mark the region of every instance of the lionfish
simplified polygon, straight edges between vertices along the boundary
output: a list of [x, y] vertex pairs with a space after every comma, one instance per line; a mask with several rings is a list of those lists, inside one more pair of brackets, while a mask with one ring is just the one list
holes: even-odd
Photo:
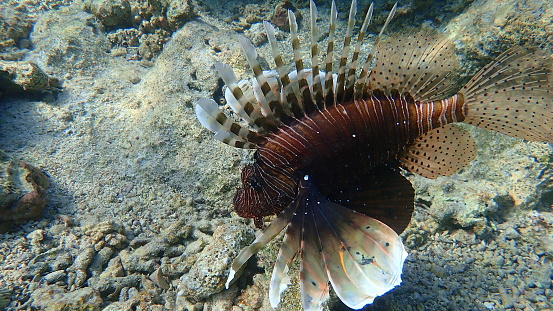
[[317, 8], [310, 0], [311, 68], [306, 68], [300, 54], [300, 43], [295, 13], [288, 12], [295, 70], [288, 72], [278, 46], [273, 25], [263, 22], [276, 69], [263, 71], [252, 43], [244, 37], [239, 39], [255, 78], [238, 81], [230, 66], [217, 62], [215, 68], [226, 85], [225, 98], [232, 111], [248, 125], [241, 125], [227, 116], [215, 101], [204, 98], [198, 99], [195, 109], [199, 122], [215, 134], [215, 138], [231, 146], [255, 150], [253, 163], [245, 166], [241, 174], [242, 188], [237, 190], [233, 203], [238, 216], [254, 219], [256, 227], [261, 228], [265, 216], [277, 215], [263, 233], [234, 260], [226, 284], [227, 288], [241, 266], [254, 254], [285, 229], [285, 233], [270, 281], [269, 297], [272, 307], [277, 306], [288, 279], [287, 272], [296, 258], [300, 259], [300, 284], [302, 307], [306, 310], [319, 310], [328, 298], [330, 285], [344, 304], [358, 310], [401, 283], [402, 266], [407, 254], [399, 235], [409, 224], [414, 207], [414, 191], [412, 185], [402, 174], [402, 169], [429, 178], [452, 175], [474, 159], [475, 144], [471, 136], [454, 123], [460, 122], [533, 141], [553, 142], [552, 128], [553, 106], [551, 59], [544, 50], [523, 45], [510, 48], [484, 67], [461, 88], [456, 77], [460, 70], [452, 40], [434, 30], [409, 33], [383, 40], [381, 35], [395, 13], [397, 4], [392, 9], [364, 62], [359, 59], [363, 39], [373, 13], [372, 3], [368, 9], [354, 45], [352, 39], [356, 10], [356, 0], [351, 6], [337, 73], [333, 68], [337, 11], [332, 1], [326, 55], [322, 64], [317, 41]]

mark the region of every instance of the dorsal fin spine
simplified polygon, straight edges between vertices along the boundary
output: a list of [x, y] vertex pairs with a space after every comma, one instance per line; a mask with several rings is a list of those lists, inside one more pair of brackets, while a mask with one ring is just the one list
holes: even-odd
[[306, 72], [304, 69], [304, 65], [303, 60], [301, 57], [301, 44], [298, 37], [297, 30], [298, 32], [298, 27], [295, 14], [290, 10], [288, 12], [289, 16], [290, 30], [291, 35], [294, 58], [294, 62], [296, 66], [297, 80], [297, 84], [299, 88], [300, 98], [301, 102], [300, 103], [303, 107], [303, 112], [308, 113], [314, 110], [314, 104], [310, 88], [308, 82], [306, 78]]
[[285, 112], [292, 118], [293, 114], [291, 110], [291, 106], [294, 102], [297, 107], [297, 96], [293, 96], [296, 94], [292, 93], [289, 99], [283, 96], [284, 92], [283, 90], [287, 88], [290, 83], [288, 72], [287, 72], [276, 40], [274, 27], [268, 22], [264, 21], [264, 25], [271, 48], [273, 59], [275, 63], [277, 72], [278, 73], [277, 78], [282, 87], [281, 86], [282, 91], [279, 99], [282, 105]]
[[342, 101], [344, 93], [345, 77], [345, 72], [347, 64], [347, 59], [349, 55], [349, 52], [353, 27], [355, 23], [355, 20], [357, 1], [353, 0], [350, 8], [346, 34], [344, 41], [340, 63], [340, 66], [338, 70], [338, 77], [336, 93], [336, 97], [338, 101]]
[[331, 11], [329, 31], [329, 36], [327, 50], [326, 62], [325, 69], [326, 73], [325, 82], [325, 104], [327, 107], [333, 105], [335, 101], [333, 70], [332, 71], [333, 64], [334, 40], [336, 27], [337, 13], [336, 8], [335, 1], [333, 0], [331, 6]]
[[319, 74], [319, 51], [317, 41], [317, 27], [316, 23], [317, 17], [317, 9], [313, 1], [314, 0], [310, 0], [310, 5], [311, 31], [310, 37], [311, 41], [311, 52], [312, 60], [311, 58], [312, 71], [313, 95], [316, 105], [318, 109], [323, 109], [324, 105], [322, 90], [321, 81]]
[[353, 96], [353, 91], [356, 78], [355, 74], [358, 66], [358, 58], [360, 53], [361, 45], [365, 35], [368, 26], [372, 18], [373, 8], [373, 4], [372, 2], [366, 14], [361, 28], [358, 35], [357, 40], [351, 62], [350, 61], [349, 71], [347, 75], [346, 83], [345, 100], [350, 100]]
[[304, 67], [302, 57], [301, 59], [300, 42], [297, 33], [298, 28], [295, 14], [290, 10], [288, 10], [288, 14], [289, 20], [291, 37], [292, 45], [293, 49], [294, 61], [296, 68], [297, 78], [297, 82], [291, 84], [292, 88], [298, 88], [299, 97], [298, 98], [298, 107], [301, 108], [301, 114], [304, 114], [310, 98], [309, 90], [307, 81], [302, 76], [303, 71]]
[[397, 9], [397, 1], [390, 11], [386, 20], [374, 43], [362, 69], [361, 75], [358, 80], [356, 93], [359, 93], [359, 96], [362, 96], [368, 92], [369, 92], [368, 88], [369, 88], [368, 78], [372, 61], [376, 52], [377, 52], [377, 48], [381, 40], [383, 32], [384, 32], [387, 26], [394, 16]]
[[275, 117], [269, 105], [269, 101], [274, 99], [268, 97], [274, 97], [271, 91], [271, 89], [260, 65], [257, 61], [257, 54], [253, 45], [246, 37], [239, 37], [239, 42], [241, 43], [244, 53], [257, 82], [261, 88], [262, 94], [257, 98], [259, 101], [261, 110], [264, 116], [266, 116], [268, 119], [275, 120]]

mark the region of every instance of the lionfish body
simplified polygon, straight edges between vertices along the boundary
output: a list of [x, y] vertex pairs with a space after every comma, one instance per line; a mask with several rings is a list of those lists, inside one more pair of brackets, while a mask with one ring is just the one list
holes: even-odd
[[528, 47], [516, 47], [505, 52], [479, 72], [462, 89], [456, 85], [458, 68], [452, 42], [435, 31], [407, 34], [381, 43], [381, 34], [396, 10], [394, 6], [364, 63], [359, 62], [361, 43], [372, 15], [372, 4], [363, 22], [349, 63], [351, 37], [356, 9], [353, 0], [338, 70], [334, 74], [332, 66], [336, 16], [335, 3], [332, 3], [328, 46], [323, 70], [319, 69], [319, 54], [316, 39], [316, 8], [311, 1], [311, 68], [306, 69], [300, 56], [294, 12], [288, 12], [296, 71], [286, 72], [271, 24], [264, 23], [276, 66], [274, 71], [262, 71], [253, 45], [244, 37], [240, 40], [254, 76], [251, 80], [237, 81], [230, 67], [219, 63], [215, 65], [227, 87], [225, 97], [231, 108], [250, 128], [231, 121], [213, 100], [201, 98], [197, 103], [196, 112], [201, 123], [215, 133], [215, 138], [235, 147], [255, 149], [254, 162], [242, 169], [242, 188], [238, 190], [233, 203], [239, 216], [255, 219], [256, 227], [262, 228], [262, 217], [278, 215], [258, 238], [241, 252], [232, 265], [227, 286], [241, 266], [262, 247], [282, 231], [286, 232], [273, 272], [269, 292], [271, 304], [276, 308], [285, 285], [287, 271], [294, 260], [300, 258], [300, 283], [303, 309], [319, 310], [329, 294], [330, 284], [342, 301], [351, 308], [359, 309], [400, 283], [403, 263], [407, 255], [399, 235], [409, 223], [413, 209], [414, 192], [411, 184], [401, 173], [400, 168], [430, 178], [451, 175], [473, 160], [475, 147], [472, 138], [454, 123], [462, 122], [529, 140], [553, 142], [552, 119], [551, 62], [543, 51]]

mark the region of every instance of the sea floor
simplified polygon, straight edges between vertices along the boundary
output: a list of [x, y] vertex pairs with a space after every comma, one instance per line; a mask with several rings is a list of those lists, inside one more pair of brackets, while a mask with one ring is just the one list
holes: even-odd
[[[239, 250], [255, 238], [254, 224], [235, 215], [231, 204], [241, 167], [251, 159], [251, 153], [229, 147], [213, 139], [195, 118], [193, 103], [200, 97], [221, 98], [221, 85], [213, 67], [215, 60], [231, 64], [240, 78], [248, 74], [237, 36], [245, 34], [260, 48], [260, 55], [271, 55], [265, 39], [259, 32], [261, 20], [270, 19], [280, 6], [292, 5], [305, 17], [299, 31], [302, 41], [308, 42], [308, 5], [304, 1], [230, 2], [225, 9], [216, 1], [102, 1], [72, 2], [14, 1], [0, 4], [0, 15], [11, 30], [22, 24], [24, 37], [0, 53], [1, 59], [12, 62], [34, 61], [47, 74], [61, 80], [61, 91], [37, 100], [20, 93], [0, 96], [0, 149], [16, 160], [22, 159], [43, 171], [51, 183], [46, 193], [47, 204], [42, 218], [13, 226], [8, 232], [0, 234], [0, 307], [9, 310], [269, 310], [268, 283], [279, 243], [275, 241], [249, 262], [243, 275], [228, 291], [224, 288], [229, 266]], [[431, 180], [408, 174], [417, 192], [414, 220], [402, 236], [409, 251], [400, 285], [363, 310], [553, 310], [553, 147], [467, 127], [477, 142], [478, 155], [471, 164], [456, 175]], [[404, 25], [427, 24], [440, 27], [455, 36], [466, 73], [473, 72], [503, 48], [523, 39], [543, 43], [553, 37], [553, 5], [544, 1], [505, 1], [481, 0], [441, 2], [436, 11], [428, 12], [414, 1], [401, 5], [396, 24], [391, 27], [392, 36]], [[283, 296], [279, 310], [301, 310], [297, 279], [292, 276], [292, 284]], [[329, 5], [318, 0], [321, 29], [327, 26]], [[349, 310], [333, 296], [325, 310]], [[290, 34], [279, 29], [277, 36], [289, 57], [292, 50], [284, 45]], [[376, 20], [382, 20], [390, 3], [377, 3]], [[346, 13], [339, 14], [338, 34], [344, 34]], [[114, 8], [128, 6], [129, 17]], [[339, 2], [338, 9], [344, 13], [349, 4]], [[296, 266], [290, 274], [297, 275]]]

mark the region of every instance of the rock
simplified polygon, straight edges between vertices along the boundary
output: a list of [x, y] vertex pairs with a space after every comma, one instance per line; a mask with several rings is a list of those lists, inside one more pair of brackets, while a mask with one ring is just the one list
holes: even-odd
[[11, 300], [12, 295], [13, 297], [13, 292], [9, 289], [8, 288], [0, 287], [0, 308], [2, 309], [9, 305]]
[[89, 0], [83, 4], [83, 9], [88, 12], [93, 14], [107, 29], [122, 28], [131, 25], [131, 6], [128, 0]]
[[161, 267], [157, 269], [152, 273], [149, 277], [155, 284], [161, 288], [166, 290], [170, 288], [170, 286], [165, 276], [163, 275]]
[[112, 248], [108, 247], [104, 247], [96, 254], [91, 263], [89, 267], [89, 271], [93, 276], [98, 275], [102, 272], [104, 267], [111, 257], [113, 255], [114, 251]]
[[57, 282], [61, 280], [66, 276], [66, 272], [63, 270], [58, 270], [53, 272], [52, 272], [44, 276], [43, 279], [47, 284], [52, 284]]
[[46, 190], [50, 184], [47, 177], [40, 170], [29, 164], [23, 161], [16, 161], [0, 150], [0, 232], [9, 230], [13, 224], [21, 224], [32, 219], [38, 219], [42, 216], [46, 203]]
[[167, 3], [167, 11], [166, 15], [171, 29], [176, 30], [180, 28], [184, 23], [193, 19], [196, 15], [193, 4], [193, 1], [187, 0], [168, 0]]
[[63, 287], [56, 285], [48, 285], [36, 289], [31, 295], [32, 302], [31, 306], [36, 309], [41, 310], [55, 311], [70, 310], [87, 310], [91, 311], [100, 310], [103, 302], [98, 292], [89, 287], [76, 290], [68, 293]]
[[[18, 46], [22, 40], [26, 40], [32, 27], [33, 20], [25, 13], [8, 6], [0, 6], [0, 53]], [[1, 55], [0, 59], [2, 59]]]
[[31, 245], [38, 245], [44, 240], [45, 234], [44, 230], [42, 229], [38, 229], [33, 231], [26, 236], [27, 239], [30, 240]]
[[458, 46], [467, 59], [476, 65], [474, 70], [488, 62], [493, 58], [491, 54], [496, 54], [512, 46], [527, 44], [542, 46], [551, 50], [553, 38], [553, 27], [550, 21], [553, 17], [553, 13], [548, 2], [528, 0], [518, 1], [489, 1], [476, 1], [464, 9], [464, 12], [452, 20], [446, 27], [450, 32], [458, 37]]
[[82, 11], [74, 5], [63, 9], [49, 11], [43, 14], [35, 24], [30, 36], [32, 42], [35, 48], [30, 56], [39, 66], [60, 76], [70, 73], [74, 76], [89, 76], [99, 70], [104, 70], [101, 66], [106, 64], [107, 54], [111, 45], [104, 33], [102, 26], [93, 15]]
[[94, 249], [92, 246], [88, 246], [81, 250], [79, 254], [75, 259], [72, 265], [69, 269], [69, 270], [74, 271], [79, 271], [77, 270], [85, 271], [87, 270], [94, 257], [95, 253]]
[[504, 235], [507, 239], [511, 240], [516, 239], [520, 237], [520, 233], [514, 228], [510, 227], [505, 230]]
[[89, 286], [100, 293], [104, 297], [111, 295], [118, 295], [121, 289], [125, 287], [136, 287], [140, 284], [142, 277], [140, 274], [130, 274], [132, 275], [121, 277], [108, 277], [104, 278], [98, 277], [93, 277], [88, 280]]
[[229, 224], [225, 224], [217, 228], [213, 236], [211, 243], [205, 247], [192, 267], [189, 272], [181, 277], [178, 283], [178, 287], [179, 295], [192, 298], [197, 301], [202, 300], [211, 295], [219, 292], [224, 289], [224, 284], [228, 275], [228, 271], [233, 260], [241, 249], [245, 245], [253, 240], [252, 230], [244, 227]]
[[61, 90], [60, 81], [56, 78], [49, 76], [36, 64], [32, 62], [22, 61], [4, 61], [0, 60], [0, 96], [3, 94], [13, 95], [24, 94], [39, 99], [52, 99]]
[[278, 3], [274, 10], [273, 14], [270, 20], [270, 22], [274, 25], [285, 31], [290, 31], [290, 27], [288, 17], [288, 10], [292, 10], [296, 16], [298, 23], [300, 22], [302, 18], [301, 14], [290, 1], [285, 0]]

